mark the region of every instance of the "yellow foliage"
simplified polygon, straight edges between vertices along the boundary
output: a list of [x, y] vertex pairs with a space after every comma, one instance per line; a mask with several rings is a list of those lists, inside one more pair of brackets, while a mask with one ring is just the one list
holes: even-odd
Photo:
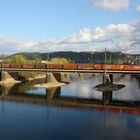
[[68, 64], [70, 62], [65, 58], [53, 58], [49, 61], [52, 63], [57, 64]]

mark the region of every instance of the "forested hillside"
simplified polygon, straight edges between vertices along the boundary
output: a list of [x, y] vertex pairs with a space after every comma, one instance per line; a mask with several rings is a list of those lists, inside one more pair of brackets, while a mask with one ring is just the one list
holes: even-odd
[[[68, 62], [75, 63], [102, 63], [103, 65], [105, 58], [105, 52], [75, 52], [70, 51], [66, 52], [52, 52], [48, 54], [49, 53], [38, 53], [40, 52], [32, 53], [27, 53], [25, 52], [21, 53], [17, 53], [22, 55], [27, 59], [33, 60], [37, 59], [46, 60], [49, 58], [49, 61], [51, 58], [55, 58], [57, 57], [61, 58], [65, 58], [70, 61]], [[107, 60], [106, 58], [108, 64], [115, 64], [130, 63], [134, 61], [135, 61], [136, 57], [140, 57], [137, 55], [130, 55], [119, 52], [106, 52], [106, 56]], [[11, 56], [15, 55], [17, 54], [14, 54]]]

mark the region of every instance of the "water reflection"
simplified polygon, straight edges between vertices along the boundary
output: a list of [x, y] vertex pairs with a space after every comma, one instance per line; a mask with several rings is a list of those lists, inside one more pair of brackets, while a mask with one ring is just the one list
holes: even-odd
[[[86, 75], [82, 76], [85, 77], [84, 80], [80, 81], [74, 81], [70, 84], [66, 85], [67, 86], [62, 87], [61, 92], [61, 96], [64, 96], [77, 98], [102, 100], [103, 98], [102, 93], [99, 92], [92, 89], [92, 87], [98, 84], [102, 83], [102, 75]], [[113, 100], [132, 101], [139, 101], [140, 99], [139, 89], [139, 85], [138, 81], [135, 77], [131, 78], [133, 77], [126, 75], [115, 75], [114, 78], [114, 83], [119, 84], [125, 84], [126, 86], [125, 88], [118, 91], [114, 91], [112, 97]], [[40, 80], [41, 79], [33, 81], [21, 83], [14, 85], [0, 85], [0, 92], [2, 96], [5, 95], [15, 93], [21, 93], [25, 94], [45, 95], [47, 94], [47, 89], [33, 87], [33, 85], [40, 83], [42, 83], [45, 81], [44, 79]], [[74, 79], [77, 75], [76, 76], [72, 75], [72, 76]]]
[[136, 79], [139, 86], [139, 90], [140, 88], [140, 75], [135, 75], [131, 76], [131, 77]]
[[[53, 88], [49, 89], [35, 88], [33, 87], [34, 83], [37, 84], [37, 81], [25, 83], [14, 85], [1, 85], [0, 90], [0, 132], [2, 140], [16, 139], [25, 140], [29, 139], [32, 140], [41, 140], [45, 139], [52, 140], [65, 140], [63, 139], [72, 140], [91, 140], [95, 139], [100, 140], [125, 140], [123, 139], [130, 140], [135, 139], [139, 140], [140, 136], [139, 134], [140, 128], [140, 109], [139, 84], [136, 79], [129, 76], [119, 77], [114, 78], [114, 82], [122, 83], [128, 85], [123, 89], [116, 92], [105, 92], [101, 93], [92, 89], [93, 86], [98, 84], [102, 81], [102, 77], [99, 74], [91, 79], [84, 79], [81, 81], [73, 82], [70, 84], [60, 88]], [[134, 91], [133, 86], [135, 89]]]
[[102, 99], [104, 104], [110, 103], [112, 101], [112, 97], [113, 91], [103, 91], [102, 94]]
[[[87, 91], [90, 92], [92, 91], [89, 90], [85, 90], [88, 88], [85, 86], [81, 87], [82, 91], [83, 94], [84, 92], [84, 96], [81, 95], [81, 97], [77, 96], [70, 95], [70, 93], [62, 90], [65, 89], [60, 87], [45, 89], [43, 90], [43, 94], [41, 93], [33, 93], [34, 90], [36, 90], [36, 88], [33, 90], [31, 87], [31, 85], [36, 84], [37, 81], [35, 82], [18, 84], [14, 85], [1, 85], [0, 88], [1, 100], [5, 100], [12, 101], [29, 103], [34, 104], [43, 104], [61, 106], [65, 107], [78, 108], [82, 108], [104, 110], [116, 112], [119, 112], [138, 113], [139, 115], [140, 111], [139, 112], [140, 105], [140, 101], [125, 101], [113, 98], [113, 97], [115, 93], [111, 91], [104, 91], [101, 93], [101, 98], [89, 98], [85, 97]], [[78, 92], [76, 89], [77, 86], [74, 86], [76, 87], [72, 89], [75, 89], [77, 93]], [[94, 95], [93, 89], [91, 94]], [[27, 91], [30, 89], [30, 92]], [[65, 88], [68, 86], [69, 86], [68, 84]], [[30, 87], [30, 88], [28, 87], [29, 85]], [[88, 81], [83, 81], [86, 82]]]

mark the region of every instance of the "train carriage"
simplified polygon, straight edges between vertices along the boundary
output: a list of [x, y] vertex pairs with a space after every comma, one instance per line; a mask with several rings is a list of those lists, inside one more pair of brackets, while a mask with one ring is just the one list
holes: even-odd
[[50, 69], [62, 69], [63, 67], [63, 65], [61, 64], [49, 64], [48, 67]]
[[46, 69], [47, 68], [47, 64], [37, 64], [34, 66], [38, 69]]
[[93, 70], [94, 69], [94, 65], [90, 64], [79, 64], [78, 67], [78, 69], [86, 69], [84, 70], [88, 69]]
[[125, 65], [107, 65], [103, 67], [107, 68], [105, 69], [112, 70], [123, 70], [124, 66]]
[[75, 69], [73, 70], [78, 69], [78, 65], [76, 64], [64, 64], [63, 67], [63, 69], [68, 69], [72, 70]]
[[128, 71], [132, 70], [136, 71], [140, 71], [140, 66], [138, 65], [125, 65], [124, 68], [124, 70], [128, 70]]
[[98, 70], [105, 69], [104, 65], [98, 64], [97, 64], [93, 67], [96, 67], [94, 68]]
[[22, 68], [22, 64], [10, 64], [10, 68]]
[[1, 67], [6, 68], [10, 68], [12, 66], [9, 64], [2, 64]]
[[32, 69], [36, 68], [36, 65], [34, 64], [22, 64], [22, 68], [27, 69]]

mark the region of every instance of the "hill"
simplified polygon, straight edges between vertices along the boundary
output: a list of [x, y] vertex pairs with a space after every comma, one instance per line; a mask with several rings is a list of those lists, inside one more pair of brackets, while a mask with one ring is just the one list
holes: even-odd
[[[27, 59], [34, 60], [40, 58], [38, 59], [44, 60], [44, 61], [48, 59], [48, 55], [49, 57], [49, 61], [51, 58], [58, 57], [62, 57], [66, 58], [72, 63], [91, 63], [91, 64], [95, 63], [104, 64], [105, 60], [105, 52], [77, 52], [69, 51], [65, 52], [61, 51], [61, 52], [42, 53], [36, 52], [30, 53], [26, 52], [18, 53], [16, 53], [22, 55]], [[140, 57], [140, 55], [130, 55], [119, 52], [106, 52], [106, 58], [107, 64], [117, 64], [130, 63], [128, 64], [134, 63], [137, 58], [137, 62], [139, 57]], [[15, 55], [17, 54], [14, 54], [11, 56]]]

